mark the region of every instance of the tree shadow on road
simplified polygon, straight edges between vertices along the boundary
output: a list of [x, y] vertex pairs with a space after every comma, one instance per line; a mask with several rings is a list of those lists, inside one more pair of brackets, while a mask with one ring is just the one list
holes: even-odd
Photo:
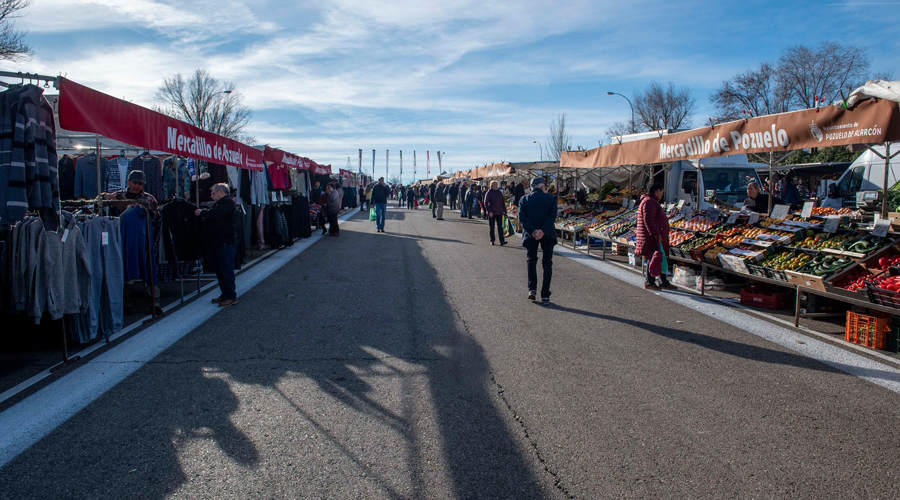
[[240, 304], [219, 313], [10, 463], [0, 474], [0, 491], [10, 498], [165, 498], [175, 495], [215, 498], [291, 497], [296, 498], [548, 498], [555, 489], [534, 475], [539, 468], [527, 442], [510, 429], [518, 429], [499, 400], [484, 350], [464, 329], [416, 238], [359, 232], [361, 217], [347, 220], [341, 245], [313, 246], [240, 298]]

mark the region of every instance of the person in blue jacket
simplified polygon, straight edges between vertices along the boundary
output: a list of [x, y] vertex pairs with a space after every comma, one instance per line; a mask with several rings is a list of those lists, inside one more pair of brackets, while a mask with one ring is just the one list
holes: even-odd
[[557, 216], [557, 199], [544, 191], [545, 183], [543, 178], [537, 177], [532, 182], [532, 192], [524, 196], [520, 201], [518, 209], [518, 216], [523, 229], [522, 234], [522, 245], [527, 249], [528, 283], [528, 300], [535, 300], [537, 288], [537, 257], [538, 247], [543, 253], [542, 263], [543, 271], [543, 277], [541, 289], [541, 296], [542, 304], [546, 306], [550, 304], [553, 248], [557, 242], [555, 223]]

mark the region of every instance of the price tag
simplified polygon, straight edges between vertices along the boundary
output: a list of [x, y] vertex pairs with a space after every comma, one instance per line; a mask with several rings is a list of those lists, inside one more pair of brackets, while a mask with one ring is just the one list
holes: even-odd
[[787, 205], [775, 205], [772, 210], [771, 217], [775, 219], [785, 219], [789, 213], [790, 207]]
[[677, 202], [677, 206], [680, 210], [684, 205], [686, 200], [682, 199]]
[[814, 202], [809, 201], [811, 202], [805, 202], [802, 209], [801, 216], [803, 218], [807, 218], [811, 217], [813, 208], [814, 208]]
[[622, 203], [622, 207], [625, 208], [628, 206], [628, 199], [624, 197], [623, 198]]
[[735, 224], [737, 220], [740, 215], [740, 212], [731, 212], [727, 220], [728, 225], [729, 224]]
[[826, 219], [823, 230], [826, 233], [832, 233], [832, 234], [836, 232], [839, 226], [840, 222], [840, 216], [828, 216]]
[[692, 218], [693, 214], [694, 213], [692, 208], [688, 206], [682, 208], [681, 212], [684, 217], [689, 220]]
[[754, 212], [750, 214], [749, 223], [751, 225], [755, 224], [759, 221], [760, 217], [759, 213]]
[[729, 195], [727, 198], [727, 203], [734, 206], [737, 205], [738, 202], [737, 197], [736, 195]]
[[891, 224], [892, 219], [879, 219], [875, 224], [872, 234], [879, 237], [886, 237]]
[[719, 219], [721, 212], [719, 209], [715, 208], [709, 208], [706, 212], [705, 216], [709, 220], [713, 221], [717, 221]]
[[68, 237], [69, 233], [69, 229], [65, 229], [65, 230], [61, 239], [61, 243], [65, 243]]
[[635, 200], [633, 199], [631, 199], [628, 204], [628, 208], [631, 209], [633, 209], [635, 205]]
[[101, 244], [104, 245], [108, 245], [109, 243], [109, 233], [107, 232], [102, 232], [101, 235]]

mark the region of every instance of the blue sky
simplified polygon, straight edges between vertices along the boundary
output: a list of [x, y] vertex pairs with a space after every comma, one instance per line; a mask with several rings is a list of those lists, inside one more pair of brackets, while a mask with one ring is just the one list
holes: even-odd
[[873, 70], [887, 70], [900, 77], [900, 0], [876, 5], [853, 2], [760, 2], [456, 1], [452, 2], [335, 0], [301, 2], [233, 0], [166, 1], [144, 0], [36, 0], [18, 24], [29, 31], [27, 41], [35, 47], [35, 59], [22, 64], [0, 63], [2, 69], [65, 75], [78, 82], [143, 105], [154, 105], [154, 92], [164, 77], [201, 68], [238, 85], [255, 114], [249, 132], [260, 141], [340, 168], [357, 164], [358, 148], [364, 149], [363, 167], [371, 171], [371, 150], [377, 149], [376, 174], [384, 173], [385, 149], [391, 150], [391, 172], [399, 172], [399, 149], [404, 151], [404, 179], [412, 179], [412, 150], [419, 156], [418, 178], [425, 177], [424, 151], [446, 150], [444, 169], [454, 171], [492, 162], [538, 160], [537, 140], [545, 143], [550, 121], [566, 112], [574, 146], [596, 147], [611, 124], [631, 116], [625, 100], [605, 95], [608, 90], [630, 95], [654, 80], [692, 87], [700, 106], [693, 123], [703, 122], [713, 113], [707, 99], [721, 81], [764, 61], [776, 60], [785, 47], [831, 40], [867, 47]]

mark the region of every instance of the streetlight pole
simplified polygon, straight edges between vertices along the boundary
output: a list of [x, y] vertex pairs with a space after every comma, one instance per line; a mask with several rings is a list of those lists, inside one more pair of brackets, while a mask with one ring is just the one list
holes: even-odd
[[632, 128], [632, 134], [636, 133], [635, 126], [634, 113], [634, 109], [632, 104], [630, 100], [625, 96], [621, 94], [613, 92], [607, 92], [607, 95], [617, 95], [622, 97], [628, 102], [630, 107], [631, 107], [632, 118], [631, 122]]
[[543, 155], [542, 144], [538, 141], [534, 140], [533, 143], [538, 144], [540, 148], [541, 153], [539, 154], [541, 155], [540, 158], [542, 162], [543, 160]]

